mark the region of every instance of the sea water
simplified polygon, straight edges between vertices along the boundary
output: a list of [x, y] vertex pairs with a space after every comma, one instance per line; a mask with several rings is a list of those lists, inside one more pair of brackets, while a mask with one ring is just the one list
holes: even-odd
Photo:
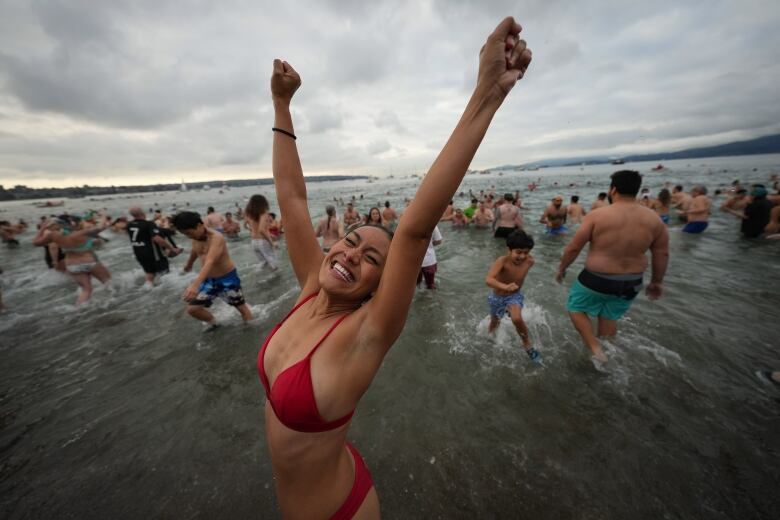
[[[610, 172], [625, 166], [598, 165], [466, 176], [455, 204], [465, 208], [469, 190], [521, 191], [526, 229], [536, 239], [535, 263], [523, 287], [527, 304], [523, 312], [543, 364], [530, 363], [508, 318], [489, 336], [486, 274], [492, 262], [507, 249], [487, 230], [457, 230], [443, 222], [436, 291], [418, 290], [404, 330], [357, 409], [348, 437], [364, 455], [378, 491], [384, 518], [775, 518], [780, 486], [778, 388], [755, 377], [758, 369], [780, 369], [780, 242], [741, 239], [738, 220], [714, 209], [709, 229], [697, 236], [681, 234], [679, 223], [671, 225], [671, 257], [662, 300], [650, 301], [641, 294], [619, 326], [620, 336], [604, 345], [611, 362], [605, 367], [594, 365], [565, 312], [566, 291], [584, 261], [584, 251], [561, 286], [553, 278], [566, 238], [545, 236], [538, 217], [554, 195], [579, 195], [585, 208], [608, 186]], [[196, 274], [180, 272], [190, 247], [184, 236], [175, 237], [188, 251], [171, 262], [171, 273], [147, 291], [126, 234], [102, 233], [110, 240], [97, 253], [112, 274], [111, 287], [96, 286], [91, 302], [76, 308], [77, 286], [65, 276], [45, 267], [42, 249], [32, 246], [33, 228], [21, 236], [19, 248], [0, 250], [3, 299], [8, 309], [0, 315], [0, 510], [2, 518], [277, 518], [272, 471], [264, 439], [263, 390], [256, 373], [256, 357], [263, 338], [293, 305], [299, 291], [282, 241], [279, 273], [266, 272], [258, 264], [247, 237], [228, 244], [255, 319], [244, 325], [235, 310], [218, 301], [212, 309], [224, 327], [210, 334], [184, 312], [181, 294]], [[254, 188], [160, 193], [67, 200], [63, 208], [38, 209], [28, 200], [0, 204], [0, 219], [26, 218], [33, 226], [40, 215], [105, 208], [115, 218], [133, 205], [170, 212], [173, 208], [233, 211], [255, 193], [265, 194], [279, 213], [270, 185]], [[655, 194], [665, 181], [723, 189], [733, 181], [763, 182], [780, 169], [780, 155], [670, 161], [662, 172], [651, 172], [651, 163], [626, 164], [644, 173], [644, 185]], [[318, 219], [334, 198], [355, 196], [360, 213], [386, 200], [402, 211], [420, 179], [402, 174], [392, 179], [312, 183], [309, 188], [311, 218]], [[542, 186], [530, 193], [525, 187], [536, 180]]]

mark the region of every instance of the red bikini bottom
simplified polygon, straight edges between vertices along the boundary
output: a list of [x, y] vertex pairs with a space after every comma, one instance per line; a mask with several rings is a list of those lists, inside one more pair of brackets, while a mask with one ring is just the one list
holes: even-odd
[[359, 453], [351, 444], [347, 443], [347, 447], [354, 459], [355, 473], [354, 483], [350, 492], [344, 503], [329, 520], [350, 520], [359, 509], [368, 493], [373, 486], [373, 482], [368, 469]]

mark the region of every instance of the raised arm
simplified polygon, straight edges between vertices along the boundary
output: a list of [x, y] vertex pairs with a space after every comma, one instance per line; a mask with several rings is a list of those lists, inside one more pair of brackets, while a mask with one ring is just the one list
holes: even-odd
[[290, 105], [292, 97], [301, 84], [300, 76], [288, 63], [274, 59], [271, 89], [275, 115], [274, 128], [285, 131], [274, 131], [272, 167], [277, 198], [281, 212], [285, 217], [285, 228], [288, 233], [287, 247], [289, 256], [299, 284], [303, 288], [310, 279], [316, 280], [317, 273], [323, 259], [323, 253], [316, 239], [312, 225], [307, 203], [307, 193], [295, 139], [283, 132], [294, 134]]
[[496, 112], [511, 89], [524, 74], [531, 60], [531, 52], [524, 41], [517, 38], [522, 27], [509, 17], [502, 21], [488, 38], [481, 51], [477, 84], [462, 116], [449, 139], [428, 172], [400, 222], [392, 241], [380, 284], [371, 302], [361, 333], [380, 349], [382, 354], [391, 346], [403, 329], [415, 289], [416, 279], [433, 230], [461, 182]]

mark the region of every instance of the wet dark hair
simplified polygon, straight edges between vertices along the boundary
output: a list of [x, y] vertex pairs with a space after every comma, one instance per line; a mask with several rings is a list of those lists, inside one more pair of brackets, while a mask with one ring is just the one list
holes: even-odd
[[506, 201], [513, 202], [514, 200], [514, 196], [510, 193], [505, 193], [504, 198]]
[[507, 247], [511, 250], [518, 249], [532, 249], [534, 246], [534, 242], [533, 238], [528, 235], [522, 230], [518, 229], [509, 234], [506, 239], [506, 243]]
[[667, 206], [668, 206], [671, 200], [671, 195], [668, 189], [665, 188], [660, 190], [658, 194], [657, 199], [662, 205]]
[[575, 195], [571, 197], [571, 202], [574, 203], [578, 203], [579, 199], [579, 196]]
[[479, 202], [477, 198], [472, 198], [471, 201], [471, 203], [477, 203]]
[[335, 217], [335, 207], [331, 205], [327, 205], [329, 206], [326, 206], [326, 213], [328, 216], [326, 227], [326, 229], [330, 229], [330, 223], [332, 218]]
[[178, 231], [183, 231], [197, 228], [199, 224], [202, 224], [201, 216], [197, 212], [187, 211], [183, 211], [176, 214], [172, 217], [171, 222]]
[[245, 214], [254, 221], [258, 221], [262, 215], [268, 211], [269, 207], [267, 199], [262, 195], [257, 194], [251, 196], [244, 210]]
[[[365, 217], [365, 223], [372, 223], [377, 224], [381, 226], [381, 222], [382, 218], [380, 210], [376, 207], [371, 207]], [[371, 219], [371, 215], [374, 210], [376, 210], [379, 215], [380, 220], [379, 223], [372, 222], [370, 219]]]
[[230, 212], [226, 212], [225, 215], [226, 219], [228, 217], [232, 217], [232, 213]]
[[603, 200], [607, 198], [607, 193], [603, 192], [600, 192], [597, 197], [599, 200]]
[[747, 194], [747, 189], [746, 189], [743, 188], [736, 191], [736, 194], [740, 194], [743, 195]]
[[386, 208], [390, 208], [390, 203], [389, 201], [385, 201], [384, 205], [385, 205]]
[[214, 208], [215, 207], [209, 206], [207, 209], [207, 213], [211, 213], [215, 211]]
[[610, 188], [615, 188], [618, 194], [629, 196], [636, 196], [641, 186], [642, 181], [642, 177], [637, 171], [631, 170], [621, 170], [612, 174], [610, 178], [611, 178]]
[[681, 185], [675, 185], [674, 188], [675, 189], [678, 191], [683, 191], [683, 186]]

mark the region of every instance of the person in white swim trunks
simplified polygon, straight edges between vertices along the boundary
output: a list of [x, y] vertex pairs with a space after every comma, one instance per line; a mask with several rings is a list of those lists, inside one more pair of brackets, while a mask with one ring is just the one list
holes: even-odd
[[262, 195], [257, 194], [251, 197], [245, 209], [245, 225], [250, 230], [252, 247], [258, 259], [263, 265], [268, 267], [274, 271], [278, 269], [278, 262], [275, 250], [274, 239], [270, 233], [269, 228], [271, 221], [269, 214], [269, 205], [267, 199]]

